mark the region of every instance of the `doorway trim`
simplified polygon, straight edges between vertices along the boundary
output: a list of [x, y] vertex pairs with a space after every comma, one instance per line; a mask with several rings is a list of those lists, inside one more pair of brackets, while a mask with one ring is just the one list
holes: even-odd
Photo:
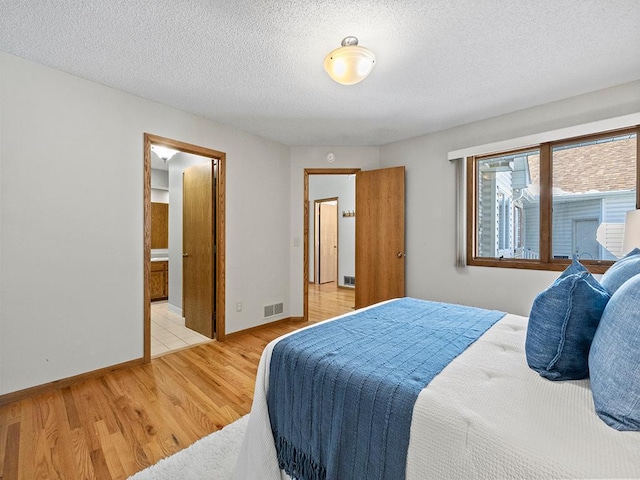
[[355, 174], [362, 170], [359, 168], [337, 168], [331, 169], [313, 168], [305, 169], [304, 170], [304, 194], [303, 217], [303, 307], [303, 321], [309, 321], [308, 310], [309, 270], [309, 179], [309, 175], [348, 175]]
[[143, 288], [144, 296], [143, 319], [144, 328], [143, 341], [143, 359], [146, 364], [151, 361], [150, 339], [151, 335], [150, 283], [151, 253], [151, 144], [168, 147], [183, 152], [218, 160], [218, 177], [216, 181], [217, 196], [215, 200], [216, 216], [216, 256], [215, 326], [217, 333], [217, 340], [222, 341], [225, 337], [225, 282], [226, 262], [225, 233], [226, 219], [225, 214], [226, 154], [219, 151], [147, 133], [144, 133], [144, 155], [143, 174], [144, 178], [143, 211]]

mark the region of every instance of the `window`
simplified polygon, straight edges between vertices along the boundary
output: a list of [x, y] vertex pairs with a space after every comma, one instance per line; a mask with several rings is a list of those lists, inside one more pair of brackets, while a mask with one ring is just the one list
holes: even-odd
[[[531, 169], [539, 170], [539, 151], [534, 149], [524, 151], [481, 158], [477, 162], [477, 204], [476, 215], [477, 221], [476, 256], [483, 258], [513, 259], [520, 258], [538, 258], [532, 252], [537, 249], [539, 197], [533, 192], [539, 192], [538, 179], [531, 179]], [[532, 239], [527, 241], [527, 232]]]
[[640, 206], [638, 195], [638, 127], [632, 129], [536, 145], [517, 150], [468, 158], [468, 227], [467, 231], [468, 265], [478, 265], [557, 270], [563, 270], [574, 254], [594, 272], [602, 272], [622, 255], [622, 231], [626, 212]]

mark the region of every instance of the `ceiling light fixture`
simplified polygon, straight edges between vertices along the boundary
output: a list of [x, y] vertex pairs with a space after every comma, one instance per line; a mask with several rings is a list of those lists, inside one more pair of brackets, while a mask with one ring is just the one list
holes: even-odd
[[152, 145], [151, 148], [165, 164], [176, 154], [179, 153], [178, 151], [167, 147], [156, 145]]
[[342, 40], [341, 47], [330, 52], [324, 59], [324, 68], [332, 79], [341, 84], [346, 85], [350, 85], [358, 83], [368, 76], [375, 64], [375, 55], [369, 50], [358, 45], [358, 39], [353, 36], [347, 36]]

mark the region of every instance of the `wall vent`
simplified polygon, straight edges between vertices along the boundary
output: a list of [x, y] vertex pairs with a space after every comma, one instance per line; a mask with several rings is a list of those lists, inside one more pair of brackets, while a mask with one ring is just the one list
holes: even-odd
[[344, 276], [344, 285], [347, 286], [355, 286], [355, 277], [353, 276]]
[[282, 302], [271, 305], [264, 306], [264, 318], [270, 317], [282, 314], [284, 310], [283, 307], [283, 302]]

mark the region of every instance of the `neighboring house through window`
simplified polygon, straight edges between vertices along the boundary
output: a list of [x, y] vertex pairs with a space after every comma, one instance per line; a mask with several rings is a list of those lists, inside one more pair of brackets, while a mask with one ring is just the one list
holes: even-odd
[[574, 254], [595, 272], [603, 271], [622, 254], [622, 228], [626, 212], [636, 208], [638, 203], [638, 127], [631, 129], [551, 142], [515, 150], [468, 158], [470, 201], [468, 207], [468, 264], [473, 265], [500, 266], [558, 270], [563, 269]]

